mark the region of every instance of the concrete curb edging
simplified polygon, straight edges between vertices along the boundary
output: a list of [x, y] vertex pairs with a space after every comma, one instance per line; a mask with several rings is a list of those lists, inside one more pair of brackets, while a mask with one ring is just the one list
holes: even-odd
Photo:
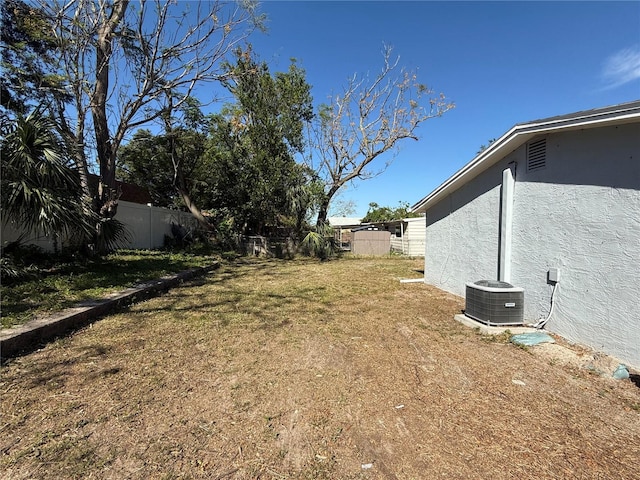
[[24, 324], [0, 330], [0, 359], [3, 363], [8, 358], [37, 349], [44, 343], [73, 329], [81, 327], [118, 308], [129, 305], [135, 301], [147, 299], [159, 293], [164, 292], [184, 281], [209, 272], [219, 268], [220, 262], [215, 262], [210, 265], [165, 276], [159, 279], [146, 282], [113, 294], [101, 299], [86, 301], [53, 315], [34, 319]]

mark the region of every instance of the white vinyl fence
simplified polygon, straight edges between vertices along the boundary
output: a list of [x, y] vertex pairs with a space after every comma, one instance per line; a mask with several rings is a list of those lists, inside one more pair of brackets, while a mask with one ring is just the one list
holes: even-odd
[[[192, 231], [197, 227], [197, 221], [190, 213], [158, 207], [150, 206], [124, 201], [119, 201], [117, 214], [115, 218], [125, 225], [129, 234], [129, 241], [121, 246], [125, 248], [142, 249], [152, 249], [164, 247], [164, 235], [172, 236], [171, 228], [173, 224], [181, 225], [187, 232]], [[12, 241], [17, 240], [24, 231], [14, 224], [3, 222], [0, 237], [0, 241], [3, 246]], [[54, 241], [48, 237], [39, 237], [35, 235], [25, 235], [22, 243], [29, 244], [34, 244], [46, 251], [54, 251]], [[63, 241], [60, 246], [65, 246]]]

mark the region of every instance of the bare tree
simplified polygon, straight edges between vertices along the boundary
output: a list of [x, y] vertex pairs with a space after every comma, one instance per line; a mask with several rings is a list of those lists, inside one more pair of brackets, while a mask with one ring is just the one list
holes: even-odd
[[[364, 180], [375, 177], [385, 171], [397, 153], [398, 142], [404, 139], [419, 140], [416, 131], [421, 123], [431, 118], [440, 116], [455, 106], [447, 101], [443, 94], [434, 94], [433, 90], [418, 82], [415, 73], [398, 68], [399, 57], [392, 61], [390, 47], [385, 46], [383, 50], [384, 66], [373, 80], [355, 75], [350, 79], [343, 93], [330, 98], [330, 103], [322, 108], [313, 132], [314, 151], [319, 157], [313, 167], [325, 181], [324, 197], [320, 205], [317, 221], [318, 228], [325, 224], [330, 204], [335, 195], [349, 182], [358, 179]], [[385, 163], [374, 170], [370, 168], [372, 162], [388, 151], [389, 155]]]
[[[48, 14], [60, 45], [60, 75], [64, 76], [73, 99], [71, 104], [52, 104], [70, 145], [75, 146], [74, 156], [82, 175], [82, 182], [86, 193], [93, 201], [93, 209], [104, 218], [111, 218], [116, 214], [118, 194], [115, 188], [115, 176], [118, 148], [131, 131], [161, 117], [166, 107], [164, 100], [169, 97], [179, 99], [173, 108], [180, 108], [180, 103], [189, 99], [197, 86], [206, 82], [219, 81], [224, 74], [222, 61], [230, 51], [261, 23], [255, 12], [256, 4], [251, 0], [236, 3], [219, 1], [183, 3], [159, 0], [110, 0], [41, 0], [40, 8]], [[99, 168], [99, 182], [95, 191], [91, 191], [89, 179], [89, 163], [95, 160]], [[92, 136], [95, 157], [89, 149]]]

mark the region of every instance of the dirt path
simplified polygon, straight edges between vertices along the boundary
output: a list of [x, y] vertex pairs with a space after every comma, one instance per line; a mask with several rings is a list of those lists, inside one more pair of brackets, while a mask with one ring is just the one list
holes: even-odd
[[107, 318], [36, 353], [15, 360], [1, 370], [0, 468], [5, 479], [48, 478], [378, 479], [640, 479], [640, 389], [632, 381], [614, 381], [497, 338], [482, 336], [451, 319], [462, 308], [462, 300], [420, 283], [401, 284], [398, 279], [419, 276], [421, 261], [401, 259], [361, 259], [330, 262], [257, 260], [224, 267], [206, 277]]

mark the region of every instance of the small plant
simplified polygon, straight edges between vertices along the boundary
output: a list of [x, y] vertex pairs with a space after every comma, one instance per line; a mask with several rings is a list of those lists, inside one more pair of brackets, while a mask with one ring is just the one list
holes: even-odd
[[4, 285], [37, 278], [45, 271], [51, 268], [54, 264], [55, 260], [55, 256], [46, 254], [40, 247], [33, 245], [23, 245], [20, 239], [12, 242], [2, 249], [0, 261], [0, 268], [2, 284]]
[[512, 335], [510, 331], [506, 330], [499, 334], [482, 334], [479, 328], [475, 330], [477, 334], [481, 335], [481, 339], [486, 342], [493, 343], [493, 342], [498, 343], [509, 343], [511, 339]]
[[316, 228], [316, 231], [310, 231], [303, 240], [301, 245], [303, 253], [307, 255], [317, 257], [322, 260], [326, 260], [336, 255], [338, 251], [333, 234], [333, 229], [328, 224]]

